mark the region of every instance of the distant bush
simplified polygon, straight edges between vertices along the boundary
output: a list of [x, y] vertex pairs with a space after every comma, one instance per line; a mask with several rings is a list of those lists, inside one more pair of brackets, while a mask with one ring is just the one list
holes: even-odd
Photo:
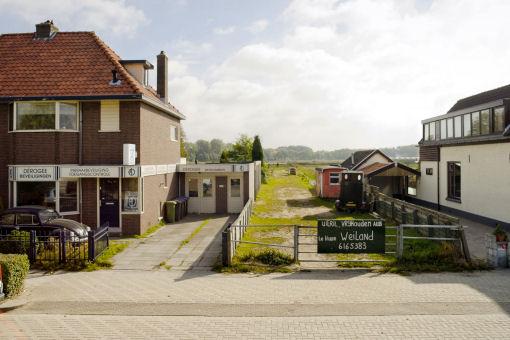
[[13, 254], [0, 254], [0, 265], [2, 273], [2, 280], [6, 296], [8, 297], [12, 297], [22, 292], [24, 284], [25, 279], [29, 271], [29, 260], [27, 255]]

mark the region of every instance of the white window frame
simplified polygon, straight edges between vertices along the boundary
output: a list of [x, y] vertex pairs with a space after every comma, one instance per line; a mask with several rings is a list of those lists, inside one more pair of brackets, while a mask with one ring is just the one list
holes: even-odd
[[[14, 132], [51, 132], [55, 131], [64, 132], [79, 132], [80, 116], [80, 102], [76, 101], [18, 101], [13, 103], [12, 126], [12, 131], [9, 131], [9, 133]], [[55, 105], [55, 125], [54, 129], [35, 129], [31, 130], [21, 129], [17, 129], [17, 103], [37, 103], [39, 102], [52, 103]], [[76, 125], [77, 129], [60, 129], [60, 103], [76, 104], [77, 110], [76, 121]]]
[[[231, 199], [241, 199], [243, 196], [243, 188], [242, 181], [241, 177], [227, 177], [228, 185], [229, 183], [228, 192], [228, 198]], [[239, 180], [239, 196], [232, 196], [232, 180]]]
[[139, 202], [138, 206], [138, 210], [134, 211], [124, 211], [123, 208], [122, 187], [122, 180], [125, 178], [119, 178], [119, 198], [120, 196], [119, 204], [120, 214], [123, 215], [136, 214], [134, 215], [142, 214], [144, 211], [144, 201], [143, 196], [144, 198], [143, 188], [144, 190], [143, 181], [143, 177], [138, 177], [138, 186], [137, 184], [138, 189], [138, 193], [139, 197], [138, 198]]
[[[81, 182], [80, 178], [60, 178], [56, 183], [56, 192], [57, 190], [56, 197], [56, 211], [63, 216], [80, 214], [81, 189]], [[63, 179], [67, 181], [72, 181], [76, 180], [77, 182], [77, 209], [76, 211], [64, 212], [60, 212], [60, 180], [62, 180]]]
[[[329, 174], [329, 185], [339, 186], [340, 185], [340, 181], [341, 177], [340, 172], [333, 172]], [[333, 176], [334, 174], [338, 179], [338, 183], [331, 183], [331, 179]]]
[[[174, 125], [170, 125], [170, 140], [174, 142], [177, 142], [178, 140], [178, 130], [177, 126]], [[174, 136], [171, 135], [174, 134]]]

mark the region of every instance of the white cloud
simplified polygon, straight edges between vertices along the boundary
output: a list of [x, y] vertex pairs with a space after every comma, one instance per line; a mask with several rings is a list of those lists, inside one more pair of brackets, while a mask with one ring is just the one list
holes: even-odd
[[213, 33], [217, 35], [228, 35], [234, 33], [236, 28], [234, 27], [236, 26], [230, 26], [226, 27], [218, 27], [213, 30]]
[[264, 31], [268, 27], [269, 23], [267, 20], [262, 19], [252, 22], [247, 28], [247, 30], [254, 34], [260, 33]]
[[45, 1], [33, 0], [24, 1], [12, 0], [0, 0], [0, 7], [4, 13], [15, 15], [20, 17], [29, 23], [35, 24], [49, 19], [53, 19], [58, 28], [65, 30], [93, 30], [107, 32], [116, 35], [122, 35], [133, 36], [137, 31], [140, 26], [146, 24], [148, 20], [142, 10], [128, 4], [123, 0], [49, 0]]
[[261, 43], [243, 46], [205, 74], [183, 77], [172, 81], [174, 102], [190, 117], [186, 124], [190, 139], [219, 137], [226, 140], [233, 139], [240, 133], [258, 134], [262, 136], [264, 146], [303, 144], [318, 148], [325, 148], [386, 146], [415, 143], [420, 139], [420, 120], [444, 113], [460, 98], [509, 83], [510, 65], [508, 61], [510, 32], [506, 26], [506, 13], [510, 13], [510, 2], [505, 0], [476, 1], [436, 0], [427, 8], [416, 8], [414, 0], [348, 0], [344, 1], [324, 0], [297, 0], [292, 2], [284, 12], [285, 32], [279, 44]]

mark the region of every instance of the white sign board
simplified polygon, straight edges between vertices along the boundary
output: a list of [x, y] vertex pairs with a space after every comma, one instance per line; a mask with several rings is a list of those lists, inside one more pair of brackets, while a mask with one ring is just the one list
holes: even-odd
[[134, 144], [123, 144], [123, 165], [135, 165], [136, 163], [137, 152], [136, 151], [136, 145]]
[[156, 173], [159, 174], [166, 174], [168, 172], [168, 168], [166, 164], [164, 165], [157, 165], [156, 168]]
[[15, 179], [18, 181], [56, 181], [55, 172], [55, 167], [51, 166], [26, 166], [20, 167], [15, 167]]
[[232, 172], [234, 167], [230, 164], [197, 164], [195, 165], [179, 165], [178, 170], [181, 172]]
[[234, 172], [245, 172], [249, 170], [249, 164], [235, 164], [234, 167]]
[[123, 177], [127, 178], [138, 177], [139, 177], [140, 171], [138, 166], [124, 166], [123, 169]]
[[142, 177], [156, 175], [157, 173], [157, 167], [154, 165], [143, 165], [145, 166], [141, 166], [141, 175]]
[[88, 178], [92, 177], [95, 178], [99, 177], [112, 178], [118, 178], [120, 174], [119, 167], [99, 166], [61, 166], [60, 171], [60, 177], [69, 177]]

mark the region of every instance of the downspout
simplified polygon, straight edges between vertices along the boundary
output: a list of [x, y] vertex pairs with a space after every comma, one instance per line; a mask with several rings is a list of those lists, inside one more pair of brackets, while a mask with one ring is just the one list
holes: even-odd
[[[82, 165], [82, 159], [83, 139], [83, 131], [82, 127], [83, 123], [83, 115], [82, 104], [80, 101], [79, 106], [79, 165]], [[82, 218], [83, 220], [83, 214], [82, 189], [82, 185], [81, 178], [79, 178], [79, 191], [78, 193], [79, 195], [80, 223], [83, 223]]]
[[[442, 210], [440, 208], [440, 161], [438, 156], [437, 167], [437, 209], [438, 211]], [[439, 150], [438, 151], [439, 153]]]

